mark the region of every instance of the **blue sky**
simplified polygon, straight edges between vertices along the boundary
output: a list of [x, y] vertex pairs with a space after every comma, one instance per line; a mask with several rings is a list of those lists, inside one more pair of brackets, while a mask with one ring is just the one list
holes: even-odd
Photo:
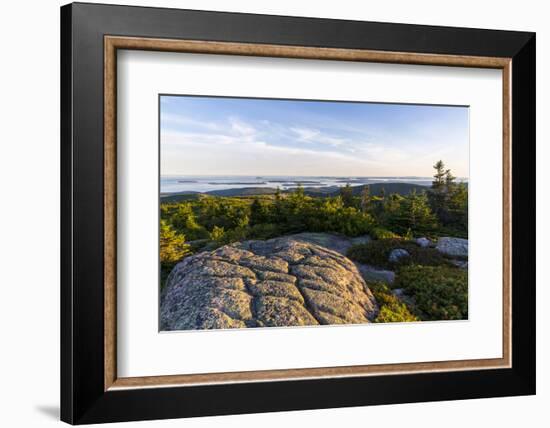
[[362, 103], [175, 96], [161, 96], [161, 175], [258, 175], [343, 176], [432, 176], [432, 164], [441, 158], [458, 177], [468, 177], [468, 150], [469, 138], [468, 107]]

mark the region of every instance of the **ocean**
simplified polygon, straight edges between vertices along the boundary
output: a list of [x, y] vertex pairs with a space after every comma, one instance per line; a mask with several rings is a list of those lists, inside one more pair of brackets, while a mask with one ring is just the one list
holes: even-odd
[[[428, 186], [433, 182], [431, 177], [364, 177], [304, 176], [203, 176], [172, 175], [168, 176], [161, 176], [160, 185], [161, 194], [188, 192], [206, 192], [216, 190], [220, 190], [251, 187], [258, 188], [274, 188], [279, 187], [282, 191], [294, 188], [300, 184], [304, 187], [314, 187], [319, 188], [333, 186], [345, 186], [348, 182], [351, 186], [378, 183], [391, 182], [410, 183]], [[456, 181], [468, 181], [461, 178]]]

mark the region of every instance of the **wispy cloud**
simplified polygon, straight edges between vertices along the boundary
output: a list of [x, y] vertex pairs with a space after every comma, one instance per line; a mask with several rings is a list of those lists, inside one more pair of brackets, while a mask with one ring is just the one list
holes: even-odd
[[298, 141], [309, 143], [313, 143], [324, 144], [333, 146], [337, 147], [342, 145], [345, 143], [345, 139], [332, 136], [326, 134], [319, 130], [306, 128], [290, 128], [291, 131], [295, 133]]
[[433, 162], [440, 158], [446, 160], [457, 175], [466, 176], [468, 169], [468, 127], [467, 114], [458, 114], [452, 109], [441, 111], [431, 107], [427, 112], [424, 106], [412, 106], [405, 110], [382, 105], [354, 104], [352, 109], [339, 103], [319, 103], [235, 100], [231, 99], [173, 97], [172, 103], [161, 103], [161, 166], [163, 174], [246, 174], [331, 175], [430, 175]]

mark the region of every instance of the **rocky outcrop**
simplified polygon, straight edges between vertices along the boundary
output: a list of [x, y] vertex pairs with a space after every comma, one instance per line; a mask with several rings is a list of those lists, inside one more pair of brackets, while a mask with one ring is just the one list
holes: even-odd
[[341, 254], [315, 244], [284, 237], [263, 241], [249, 241], [224, 246], [212, 252], [204, 252], [186, 258], [175, 267], [169, 276], [161, 297], [161, 330], [169, 330], [258, 327], [271, 326], [297, 326], [327, 324], [367, 323], [377, 315], [378, 308], [375, 299], [353, 263]]
[[452, 257], [468, 257], [468, 240], [466, 239], [450, 237], [443, 237], [438, 240], [436, 247], [437, 250], [446, 255]]

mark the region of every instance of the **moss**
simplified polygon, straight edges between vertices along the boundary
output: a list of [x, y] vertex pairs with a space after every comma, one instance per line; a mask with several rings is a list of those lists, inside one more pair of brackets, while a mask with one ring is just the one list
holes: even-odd
[[419, 316], [424, 320], [459, 320], [468, 318], [468, 275], [466, 270], [451, 267], [419, 266], [404, 266], [398, 271], [394, 287], [404, 289], [415, 298], [415, 305]]
[[[351, 259], [357, 262], [374, 266], [385, 269], [395, 269], [401, 266], [410, 264], [430, 266], [449, 266], [451, 265], [447, 258], [434, 248], [425, 248], [419, 247], [416, 243], [402, 239], [381, 239], [383, 240], [372, 241], [366, 244], [353, 245], [347, 252], [347, 256]], [[410, 255], [410, 257], [404, 257], [395, 262], [390, 262], [388, 258], [393, 249], [405, 249]]]

